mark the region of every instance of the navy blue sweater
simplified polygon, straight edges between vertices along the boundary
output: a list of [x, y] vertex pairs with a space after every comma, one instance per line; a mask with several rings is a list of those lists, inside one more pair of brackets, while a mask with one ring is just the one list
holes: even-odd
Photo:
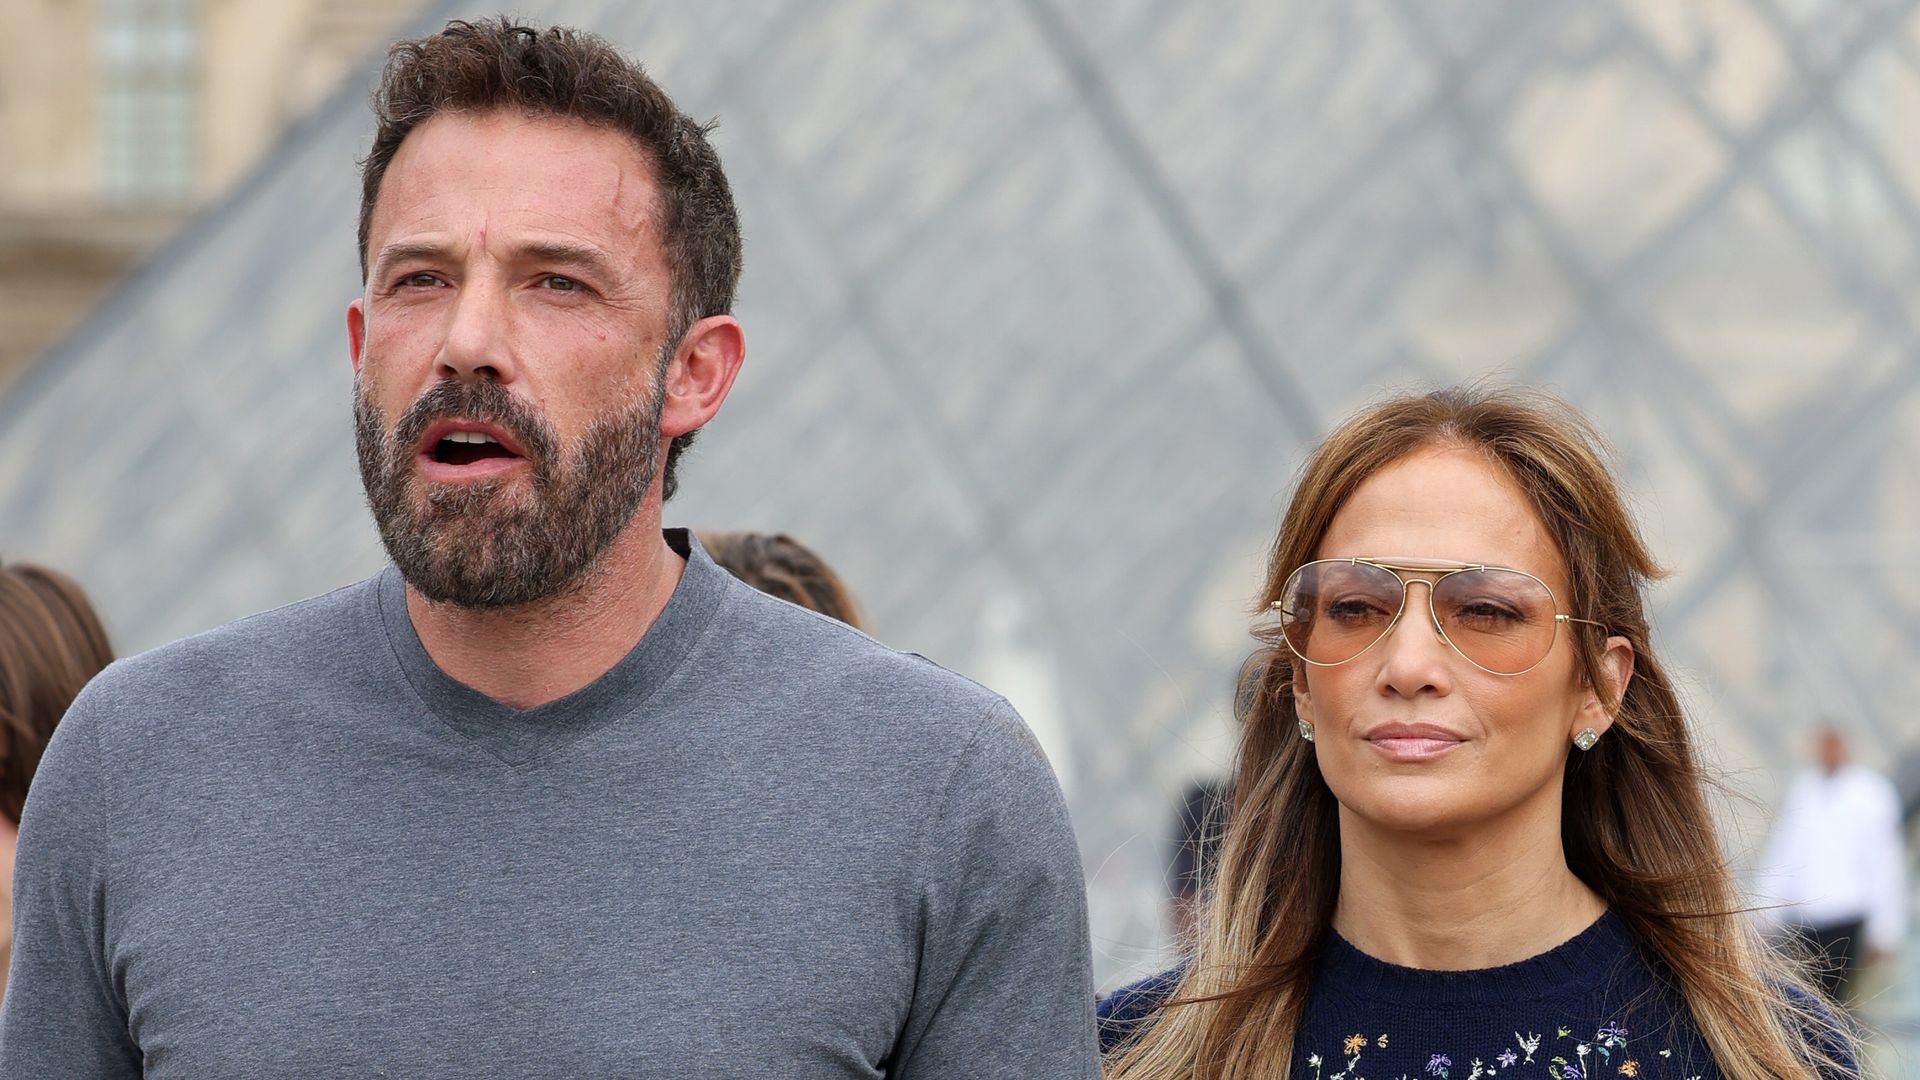
[[[1619, 918], [1609, 912], [1572, 940], [1541, 955], [1504, 967], [1470, 971], [1434, 971], [1404, 967], [1373, 959], [1330, 932], [1314, 978], [1294, 1048], [1293, 1076], [1302, 1080], [1486, 1080], [1492, 1078], [1571, 1080], [1642, 1078], [1711, 1080], [1721, 1075], [1676, 989]], [[1177, 970], [1122, 988], [1099, 1005], [1103, 1048], [1109, 1051], [1143, 1028], [1177, 981]]]

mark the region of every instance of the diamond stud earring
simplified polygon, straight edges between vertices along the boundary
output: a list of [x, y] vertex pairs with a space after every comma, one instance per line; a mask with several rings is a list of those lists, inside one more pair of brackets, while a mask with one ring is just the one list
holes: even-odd
[[1574, 745], [1583, 752], [1591, 749], [1598, 741], [1600, 736], [1593, 728], [1587, 728], [1578, 733], [1573, 739]]
[[1297, 721], [1300, 735], [1303, 739], [1309, 742], [1314, 741], [1314, 730], [1313, 725], [1303, 719]]

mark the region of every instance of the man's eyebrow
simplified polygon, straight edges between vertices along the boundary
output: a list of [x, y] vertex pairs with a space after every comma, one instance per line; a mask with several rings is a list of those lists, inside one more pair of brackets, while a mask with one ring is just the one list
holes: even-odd
[[[511, 254], [516, 261], [542, 262], [580, 269], [604, 278], [616, 277], [614, 259], [596, 246], [560, 241], [535, 241], [513, 247]], [[399, 242], [383, 248], [378, 252], [374, 264], [375, 272], [380, 272], [390, 265], [417, 259], [434, 260], [447, 258], [452, 253], [446, 245], [436, 242]]]
[[603, 251], [595, 246], [557, 241], [539, 241], [517, 246], [512, 251], [516, 259], [551, 263], [580, 268], [605, 278], [615, 276], [613, 260]]
[[377, 254], [373, 264], [376, 272], [382, 270], [391, 264], [418, 259], [432, 259], [446, 256], [449, 250], [442, 244], [426, 242], [402, 242], [383, 247]]

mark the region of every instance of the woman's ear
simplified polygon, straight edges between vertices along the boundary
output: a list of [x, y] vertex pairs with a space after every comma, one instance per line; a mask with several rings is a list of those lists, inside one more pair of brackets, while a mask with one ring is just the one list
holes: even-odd
[[1633, 676], [1635, 653], [1631, 642], [1623, 636], [1614, 635], [1606, 639], [1598, 668], [1604, 685], [1595, 687], [1583, 680], [1584, 697], [1578, 710], [1573, 728], [1568, 734], [1570, 738], [1581, 731], [1591, 729], [1597, 734], [1605, 734], [1612, 725]]
[[1307, 666], [1296, 662], [1291, 669], [1291, 694], [1297, 718], [1309, 724], [1316, 723], [1313, 700], [1309, 690], [1307, 676]]

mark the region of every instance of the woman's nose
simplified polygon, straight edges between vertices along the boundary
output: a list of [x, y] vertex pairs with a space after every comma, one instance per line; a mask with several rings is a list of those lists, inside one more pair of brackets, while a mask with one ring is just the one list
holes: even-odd
[[[1380, 645], [1385, 651], [1379, 677], [1380, 688], [1402, 696], [1413, 696], [1425, 691], [1445, 693], [1450, 688], [1451, 648], [1433, 615], [1431, 599], [1432, 582], [1416, 578], [1406, 581], [1406, 597], [1400, 618]], [[1416, 593], [1414, 586], [1424, 586], [1424, 593]]]

